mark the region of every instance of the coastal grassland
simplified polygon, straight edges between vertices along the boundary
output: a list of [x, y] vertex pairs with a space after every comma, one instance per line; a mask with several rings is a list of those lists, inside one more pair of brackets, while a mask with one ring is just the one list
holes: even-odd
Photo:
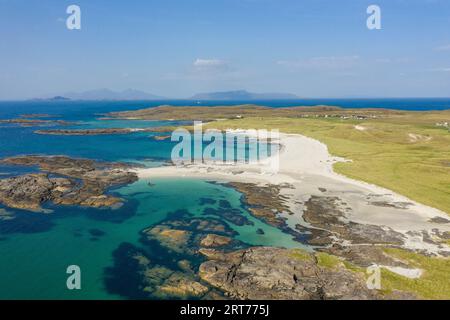
[[383, 268], [381, 272], [381, 278], [382, 290], [388, 293], [395, 289], [408, 292], [413, 292], [419, 295], [420, 298], [429, 299], [450, 299], [450, 259], [446, 258], [427, 257], [423, 255], [404, 250], [392, 248], [386, 248], [385, 252], [389, 255], [406, 263], [412, 268], [420, 268], [423, 272], [420, 278], [413, 279], [402, 276]]
[[208, 124], [207, 128], [224, 129], [245, 129], [254, 128], [277, 129], [281, 132], [301, 134], [318, 140], [326, 144], [332, 155], [342, 157], [352, 161], [336, 163], [334, 167], [336, 172], [352, 178], [387, 188], [422, 203], [442, 210], [450, 214], [450, 133], [447, 128], [435, 126], [437, 122], [450, 120], [450, 112], [411, 112], [400, 115], [391, 115], [386, 117], [359, 119], [345, 119], [334, 117], [285, 118], [277, 117], [255, 117], [231, 120], [217, 121]]

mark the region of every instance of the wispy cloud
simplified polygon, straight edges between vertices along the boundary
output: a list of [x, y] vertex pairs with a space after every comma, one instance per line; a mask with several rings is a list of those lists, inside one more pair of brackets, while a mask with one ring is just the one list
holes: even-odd
[[450, 51], [450, 44], [447, 45], [439, 46], [433, 49], [436, 51]]
[[338, 56], [318, 57], [314, 57], [305, 59], [293, 60], [283, 60], [277, 61], [277, 64], [283, 66], [291, 68], [308, 69], [334, 70], [337, 69], [346, 69], [354, 66], [360, 61], [360, 57], [356, 55], [351, 56]]
[[436, 68], [430, 69], [430, 71], [437, 72], [450, 72], [450, 67], [444, 67], [442, 68]]
[[228, 64], [226, 61], [219, 59], [203, 59], [199, 58], [194, 61], [193, 65], [195, 68], [202, 69], [219, 69], [226, 68]]
[[171, 80], [178, 79], [191, 80], [189, 81], [198, 80], [205, 80], [209, 81], [213, 79], [225, 79], [239, 77], [241, 73], [232, 66], [228, 61], [216, 58], [197, 58], [184, 70], [168, 73], [166, 74], [165, 78]]

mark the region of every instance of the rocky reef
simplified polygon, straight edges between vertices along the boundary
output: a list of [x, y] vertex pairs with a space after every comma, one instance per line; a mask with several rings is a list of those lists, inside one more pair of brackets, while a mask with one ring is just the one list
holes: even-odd
[[146, 241], [155, 241], [164, 248], [173, 252], [186, 255], [196, 255], [201, 247], [215, 247], [235, 245], [238, 243], [230, 238], [237, 234], [225, 223], [217, 219], [183, 218], [182, 219], [168, 220], [150, 228], [145, 229], [141, 232]]
[[23, 166], [34, 166], [40, 169], [40, 173], [27, 174], [10, 178], [0, 179], [0, 203], [12, 208], [38, 211], [42, 210], [41, 205], [46, 202], [63, 205], [76, 205], [92, 207], [113, 207], [121, 204], [122, 199], [105, 193], [110, 187], [131, 183], [137, 180], [137, 175], [129, 170], [129, 166], [125, 164], [101, 162], [87, 159], [75, 159], [63, 156], [20, 156], [0, 160], [0, 163]]
[[[169, 214], [169, 218], [157, 225], [141, 230], [141, 241], [148, 250], [137, 248], [129, 244], [123, 244], [116, 251], [115, 266], [108, 271], [112, 291], [132, 298], [213, 299], [223, 298], [222, 292], [216, 289], [200, 278], [197, 271], [200, 264], [205, 261], [205, 257], [200, 253], [204, 250], [215, 250], [220, 248], [224, 252], [239, 250], [246, 246], [240, 242], [231, 238], [236, 234], [227, 224], [218, 219], [206, 219], [194, 217], [185, 210]], [[116, 284], [126, 279], [127, 284], [122, 287]], [[134, 287], [130, 292], [129, 287]]]

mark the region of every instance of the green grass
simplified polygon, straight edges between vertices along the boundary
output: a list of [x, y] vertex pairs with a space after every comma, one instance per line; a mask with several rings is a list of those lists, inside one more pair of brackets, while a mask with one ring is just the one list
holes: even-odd
[[[232, 128], [255, 128], [278, 129], [282, 132], [302, 134], [318, 140], [326, 144], [331, 154], [353, 160], [349, 162], [335, 164], [335, 171], [352, 178], [387, 188], [422, 203], [442, 210], [450, 214], [450, 134], [448, 130], [436, 127], [430, 123], [438, 120], [434, 118], [424, 121], [432, 116], [417, 114], [416, 116], [410, 115], [406, 118], [400, 118], [374, 119], [362, 121], [355, 120], [298, 118], [253, 118], [219, 121], [211, 123], [206, 127], [221, 129]], [[356, 130], [355, 125], [366, 127], [365, 131]], [[417, 140], [411, 139], [410, 134], [416, 135]]]
[[300, 261], [311, 261], [313, 260], [313, 256], [311, 254], [304, 250], [300, 249], [292, 249], [289, 255], [291, 257]]
[[343, 265], [343, 261], [339, 258], [336, 256], [330, 255], [326, 253], [320, 252], [319, 252], [315, 254], [318, 262], [318, 266], [325, 268], [332, 269], [336, 268], [342, 265]]
[[382, 268], [381, 279], [382, 289], [388, 293], [395, 289], [403, 291], [412, 292], [418, 294], [420, 298], [429, 299], [450, 299], [450, 259], [429, 257], [403, 250], [397, 249], [390, 248], [385, 249], [386, 253], [405, 262], [412, 268], [418, 268], [423, 270], [422, 276], [417, 279], [411, 279], [397, 274]]

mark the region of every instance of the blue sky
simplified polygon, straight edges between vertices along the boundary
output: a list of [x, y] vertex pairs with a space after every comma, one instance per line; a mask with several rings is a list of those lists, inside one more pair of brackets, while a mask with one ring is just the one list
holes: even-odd
[[[198, 92], [244, 89], [256, 92], [288, 92], [304, 97], [450, 97], [450, 1], [446, 0], [232, 0], [150, 0], [143, 1], [71, 0], [0, 0], [0, 99], [19, 99], [101, 88], [120, 90], [132, 88], [170, 97], [186, 97]], [[66, 26], [66, 7], [72, 4], [80, 5], [82, 15], [82, 30], [68, 30]], [[368, 30], [366, 26], [367, 7], [372, 4], [380, 5], [382, 12], [382, 30]]]

